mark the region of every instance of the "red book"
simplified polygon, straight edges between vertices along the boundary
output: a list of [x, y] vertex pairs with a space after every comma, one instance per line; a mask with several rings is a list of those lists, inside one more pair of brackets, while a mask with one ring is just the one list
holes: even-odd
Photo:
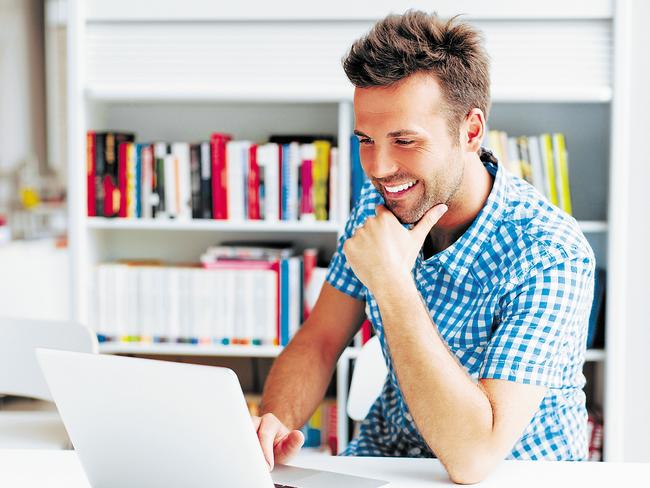
[[224, 220], [228, 218], [227, 170], [226, 149], [226, 143], [231, 140], [231, 136], [223, 133], [213, 133], [210, 138], [212, 174], [213, 217], [215, 219]]
[[313, 170], [313, 160], [303, 160], [301, 166], [301, 181], [302, 193], [300, 197], [300, 214], [301, 218], [308, 217], [315, 217], [313, 198], [313, 178], [312, 174]]
[[314, 269], [316, 268], [317, 262], [317, 249], [312, 248], [304, 249], [303, 256], [303, 294], [304, 298], [303, 311], [303, 320], [306, 320], [312, 310], [307, 300], [307, 293], [304, 292], [310, 285]]
[[367, 318], [363, 323], [361, 327], [361, 337], [362, 345], [368, 342], [372, 336], [372, 327], [371, 323]]
[[89, 217], [93, 217], [97, 215], [96, 210], [96, 191], [95, 184], [96, 166], [95, 143], [95, 139], [96, 135], [94, 131], [88, 131], [87, 134], [86, 157], [87, 167], [87, 214]]
[[248, 196], [247, 200], [248, 204], [248, 210], [247, 212], [249, 220], [261, 220], [260, 207], [260, 173], [259, 166], [257, 162], [257, 145], [253, 144], [249, 149], [249, 155], [248, 180], [247, 182]]
[[128, 143], [120, 143], [118, 147], [118, 179], [119, 203], [118, 216], [123, 218], [127, 217], [127, 171]]

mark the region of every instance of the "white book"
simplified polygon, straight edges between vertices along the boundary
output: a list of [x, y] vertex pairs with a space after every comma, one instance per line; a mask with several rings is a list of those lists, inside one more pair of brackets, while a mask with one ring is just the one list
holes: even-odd
[[171, 153], [164, 156], [164, 187], [165, 209], [165, 213], [168, 217], [175, 218], [178, 216], [178, 208], [177, 204], [178, 200], [177, 191], [177, 179], [176, 177], [178, 165], [177, 157]]
[[236, 337], [237, 330], [236, 329], [237, 312], [236, 299], [236, 279], [234, 271], [230, 270], [225, 270], [221, 273], [224, 275], [222, 284], [221, 293], [224, 297], [223, 305], [224, 311], [224, 320], [223, 337], [227, 338], [231, 340]]
[[180, 302], [179, 298], [180, 294], [180, 279], [178, 267], [168, 267], [166, 270], [167, 294], [166, 300], [168, 304], [167, 309], [167, 338], [172, 342], [176, 342], [181, 333]]
[[183, 142], [172, 143], [171, 151], [176, 158], [176, 171], [175, 175], [178, 181], [176, 186], [177, 190], [177, 216], [179, 220], [190, 220], [192, 217], [192, 199], [191, 180], [190, 157], [190, 147], [189, 143]]
[[263, 171], [264, 186], [264, 219], [268, 221], [275, 221], [279, 220], [279, 146], [274, 142], [258, 146], [258, 150], [257, 157], [261, 176]]
[[240, 321], [243, 330], [242, 337], [250, 340], [257, 339], [261, 339], [258, 318], [255, 312], [258, 305], [256, 302], [258, 285], [256, 282], [257, 277], [255, 270], [239, 270], [238, 272], [241, 282], [241, 296], [242, 316]]
[[330, 151], [330, 161], [329, 184], [329, 220], [335, 222], [339, 221], [339, 201], [338, 203], [339, 196], [338, 179], [339, 175], [338, 148], [332, 147]]
[[243, 161], [242, 160], [242, 143], [245, 141], [229, 141], [226, 145], [227, 179], [228, 191], [228, 216], [230, 221], [240, 221], [244, 220], [244, 206], [243, 204], [245, 196]]
[[522, 171], [519, 151], [515, 137], [507, 137], [507, 159], [512, 173], [519, 178], [523, 178], [523, 171]]
[[529, 154], [532, 171], [534, 185], [540, 193], [548, 198], [545, 186], [545, 175], [544, 166], [542, 161], [539, 140], [539, 136], [530, 136], [528, 139]]

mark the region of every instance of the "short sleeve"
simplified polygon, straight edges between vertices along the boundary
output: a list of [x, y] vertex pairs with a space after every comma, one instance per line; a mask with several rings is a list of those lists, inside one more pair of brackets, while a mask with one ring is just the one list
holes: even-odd
[[349, 265], [343, 251], [343, 246], [346, 240], [352, 236], [354, 232], [364, 221], [363, 216], [366, 215], [375, 202], [371, 202], [370, 193], [372, 189], [370, 182], [366, 182], [362, 190], [358, 204], [354, 208], [346, 224], [343, 234], [339, 237], [337, 249], [330, 263], [326, 277], [326, 281], [332, 286], [338, 290], [358, 300], [365, 300], [366, 293], [366, 289], [362, 282], [358, 279]]
[[593, 295], [594, 263], [593, 256], [565, 259], [544, 268], [534, 268], [522, 282], [500, 300], [500, 306], [495, 328], [487, 346], [479, 377], [506, 380], [520, 383], [541, 385], [553, 388], [562, 387], [564, 369], [583, 361], [586, 344], [586, 334]]

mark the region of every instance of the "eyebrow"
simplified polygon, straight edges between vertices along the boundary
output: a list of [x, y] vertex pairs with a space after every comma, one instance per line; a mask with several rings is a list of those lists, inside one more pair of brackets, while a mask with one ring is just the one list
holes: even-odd
[[[404, 129], [399, 130], [390, 132], [385, 137], [392, 138], [401, 137], [411, 135], [418, 135], [418, 132], [416, 131]], [[353, 132], [355, 135], [363, 137], [372, 138], [361, 131], [355, 129]]]

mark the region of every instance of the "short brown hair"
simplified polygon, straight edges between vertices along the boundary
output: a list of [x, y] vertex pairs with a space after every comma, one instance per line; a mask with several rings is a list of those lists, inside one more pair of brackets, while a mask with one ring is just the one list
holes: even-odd
[[451, 136], [456, 137], [462, 121], [472, 108], [482, 109], [487, 121], [490, 104], [489, 58], [483, 46], [483, 37], [480, 32], [468, 24], [457, 20], [457, 16], [445, 21], [439, 18], [436, 13], [430, 14], [420, 11], [409, 10], [402, 15], [390, 15], [376, 23], [366, 35], [354, 42], [343, 61], [343, 68], [350, 81], [357, 87], [389, 86], [415, 73], [421, 72], [433, 74], [441, 85]]

